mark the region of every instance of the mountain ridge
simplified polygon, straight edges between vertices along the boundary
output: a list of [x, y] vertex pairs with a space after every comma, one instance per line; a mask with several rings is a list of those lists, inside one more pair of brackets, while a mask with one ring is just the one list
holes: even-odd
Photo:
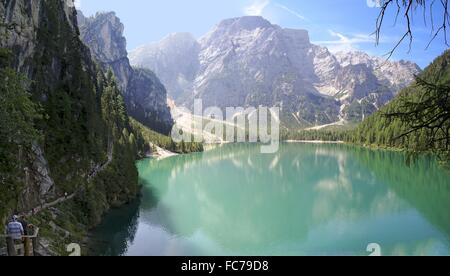
[[[380, 58], [361, 53], [345, 53], [333, 54], [324, 47], [312, 44], [307, 30], [286, 29], [273, 24], [261, 17], [247, 16], [223, 20], [197, 41], [192, 36], [187, 47], [183, 47], [184, 41], [175, 39], [179, 36], [173, 34], [160, 41], [130, 52], [130, 61], [134, 65], [151, 69], [158, 75], [169, 75], [161, 79], [166, 86], [170, 97], [175, 99], [178, 105], [190, 107], [193, 98], [202, 98], [205, 106], [218, 106], [222, 108], [229, 106], [269, 105], [281, 107], [285, 127], [302, 128], [342, 121], [361, 121], [391, 100], [399, 90], [407, 86], [421, 70], [415, 63], [400, 61], [388, 61], [382, 62]], [[197, 69], [193, 77], [187, 75], [171, 65], [176, 61], [182, 67], [187, 59], [198, 67], [189, 67]]]
[[[448, 111], [449, 103], [448, 96], [450, 84], [450, 50], [447, 50], [433, 61], [418, 77], [416, 81], [409, 86], [401, 90], [398, 94], [391, 102], [359, 124], [357, 128], [349, 133], [348, 142], [364, 145], [373, 145], [379, 147], [385, 147], [398, 148], [412, 152], [433, 152], [445, 163], [449, 163], [450, 157], [448, 149], [450, 124], [449, 126], [448, 117], [438, 115]], [[418, 124], [416, 120], [422, 120], [425, 122], [433, 122], [426, 126], [417, 128], [413, 126]], [[400, 115], [392, 116], [389, 114], [406, 114], [406, 118]], [[441, 86], [446, 88], [438, 88]]]
[[173, 125], [173, 120], [171, 116], [169, 107], [167, 105], [167, 93], [165, 87], [161, 83], [158, 77], [148, 69], [132, 67], [130, 64], [126, 47], [126, 40], [123, 34], [125, 27], [114, 12], [102, 12], [90, 17], [85, 17], [81, 11], [77, 11], [77, 16], [80, 28], [80, 36], [83, 41], [91, 50], [93, 56], [96, 61], [100, 62], [104, 69], [112, 69], [118, 81], [126, 103], [129, 112], [131, 116], [148, 127], [164, 134], [169, 133]]

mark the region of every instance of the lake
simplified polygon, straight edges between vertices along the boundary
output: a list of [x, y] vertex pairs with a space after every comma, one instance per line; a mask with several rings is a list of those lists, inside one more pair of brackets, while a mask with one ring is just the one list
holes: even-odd
[[201, 256], [206, 255], [276, 255], [368, 255], [367, 246], [371, 243], [379, 244], [382, 255], [450, 255], [450, 173], [439, 167], [433, 159], [424, 157], [407, 167], [404, 153], [367, 149], [345, 145], [322, 144], [284, 143], [277, 154], [261, 154], [259, 144], [235, 144], [225, 145], [203, 153], [177, 156], [162, 160], [146, 159], [137, 163], [143, 188], [139, 199], [122, 208], [111, 211], [100, 226], [94, 230], [92, 240], [93, 254], [106, 255], [177, 255]]

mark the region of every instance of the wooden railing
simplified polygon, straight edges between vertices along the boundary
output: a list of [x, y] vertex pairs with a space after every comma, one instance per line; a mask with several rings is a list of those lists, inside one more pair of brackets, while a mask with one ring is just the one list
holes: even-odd
[[[37, 256], [38, 241], [39, 235], [39, 228], [31, 225], [27, 228], [27, 233], [33, 233], [33, 235], [22, 235], [20, 240], [20, 244], [16, 244], [16, 240], [15, 240], [9, 235], [0, 235], [0, 238], [6, 240], [7, 252], [8, 256]], [[17, 252], [23, 249], [24, 250], [19, 253]]]

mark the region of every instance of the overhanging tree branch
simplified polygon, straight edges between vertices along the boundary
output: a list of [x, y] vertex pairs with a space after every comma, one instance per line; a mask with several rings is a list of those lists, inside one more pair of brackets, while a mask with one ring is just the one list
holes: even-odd
[[[381, 41], [382, 28], [385, 22], [386, 15], [392, 6], [396, 11], [394, 25], [397, 25], [399, 17], [402, 13], [406, 27], [406, 29], [399, 41], [396, 44], [392, 50], [387, 53], [388, 59], [391, 58], [394, 53], [403, 42], [407, 39], [409, 39], [409, 50], [411, 50], [414, 38], [412, 22], [415, 14], [418, 10], [422, 9], [422, 14], [425, 24], [428, 25], [427, 14], [428, 9], [430, 17], [429, 20], [431, 32], [431, 37], [426, 48], [428, 49], [432, 43], [439, 35], [443, 36], [445, 45], [449, 46], [448, 39], [448, 29], [450, 25], [450, 18], [448, 0], [381, 0], [380, 12], [377, 18], [375, 34], [376, 38], [376, 44], [379, 45]], [[438, 18], [434, 12], [436, 1], [438, 1], [442, 8], [442, 12]], [[436, 26], [435, 24], [437, 18], [441, 22]]]
[[[405, 95], [398, 100], [399, 106], [395, 106], [395, 111], [386, 111], [383, 115], [390, 122], [396, 120], [400, 120], [405, 126], [407, 130], [392, 139], [397, 140], [405, 138], [417, 137], [420, 132], [426, 131], [426, 144], [420, 147], [426, 146], [428, 150], [443, 149], [448, 150], [450, 139], [450, 85], [446, 84], [434, 84], [421, 78], [417, 77], [415, 87], [414, 96], [404, 91]], [[417, 100], [413, 100], [415, 96]]]

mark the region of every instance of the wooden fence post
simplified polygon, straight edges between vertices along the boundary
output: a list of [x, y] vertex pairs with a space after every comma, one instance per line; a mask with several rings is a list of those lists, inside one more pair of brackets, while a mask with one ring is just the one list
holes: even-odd
[[8, 256], [38, 256], [39, 232], [39, 228], [33, 225], [29, 225], [27, 233], [29, 235], [23, 235], [20, 243], [16, 240], [7, 235], [0, 235], [0, 239], [5, 238], [7, 247], [7, 252]]
[[31, 245], [32, 247], [31, 243], [31, 239], [29, 237], [25, 237], [23, 243], [24, 241], [24, 256], [32, 256]]
[[32, 243], [33, 251], [33, 256], [37, 256], [38, 255], [38, 251], [39, 233], [39, 228], [34, 226], [35, 225], [30, 225], [30, 228], [32, 228], [32, 232], [33, 234], [31, 239]]

